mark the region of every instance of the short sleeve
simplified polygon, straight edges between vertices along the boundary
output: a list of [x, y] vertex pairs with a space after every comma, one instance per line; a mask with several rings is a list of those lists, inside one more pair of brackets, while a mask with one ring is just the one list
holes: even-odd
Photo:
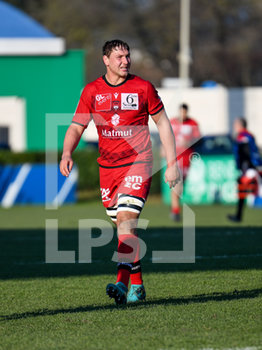
[[87, 127], [92, 118], [92, 116], [91, 103], [87, 92], [87, 88], [85, 88], [82, 93], [75, 112], [72, 121], [74, 123], [79, 124], [84, 126]]
[[164, 107], [164, 106], [160, 97], [159, 96], [157, 91], [153, 85], [149, 82], [148, 83], [148, 97], [147, 95], [148, 101], [148, 112], [150, 115], [154, 115], [160, 112]]
[[201, 135], [198, 124], [195, 122], [193, 128], [193, 138], [195, 139], [199, 139]]

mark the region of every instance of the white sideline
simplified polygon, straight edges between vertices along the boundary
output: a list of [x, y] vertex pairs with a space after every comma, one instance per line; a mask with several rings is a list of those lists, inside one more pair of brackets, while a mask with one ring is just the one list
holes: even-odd
[[[260, 350], [262, 349], [259, 345], [259, 347], [246, 347], [242, 348], [238, 347], [234, 348], [203, 348], [198, 350]], [[161, 348], [157, 350], [171, 350], [174, 348], [167, 348], [169, 349]], [[183, 348], [182, 348], [181, 350], [187, 350]], [[173, 349], [175, 350], [175, 348]]]
[[205, 348], [199, 350], [258, 350], [262, 348], [260, 347], [247, 347], [241, 348], [238, 347], [234, 348], [224, 348], [220, 349], [216, 348]]
[[3, 207], [8, 208], [10, 208], [14, 203], [26, 179], [32, 167], [30, 164], [26, 163], [27, 164], [22, 165], [20, 170], [17, 175], [14, 181], [9, 185], [7, 190], [3, 198], [1, 203]]
[[[238, 258], [242, 258], [257, 257], [261, 257], [262, 255], [262, 254], [258, 253], [259, 254], [240, 254], [230, 255], [212, 256], [195, 256], [195, 259], [198, 260], [216, 259], [227, 259], [234, 258], [232, 259]], [[162, 260], [162, 258], [158, 258], [154, 260]], [[204, 350], [210, 350], [208, 349], [201, 349]], [[230, 350], [228, 349], [223, 349], [226, 350]], [[149, 259], [152, 260], [152, 259], [153, 258]], [[238, 349], [241, 350], [243, 349]], [[251, 350], [253, 350], [252, 348]]]
[[229, 255], [213, 256], [196, 256], [196, 259], [200, 259], [198, 260], [205, 259], [211, 259], [209, 258], [216, 259], [221, 259], [236, 258], [240, 258], [257, 257], [261, 257], [262, 255], [262, 254], [258, 253], [256, 254], [241, 254]]
[[[252, 254], [250, 255], [246, 255], [228, 256], [223, 256], [223, 258], [235, 257], [239, 258], [244, 257], [258, 257], [262, 256], [262, 254]], [[18, 265], [35, 265], [44, 263], [46, 262], [13, 262], [13, 264]], [[103, 263], [104, 261], [105, 260], [95, 259], [91, 261], [94, 263]], [[144, 256], [143, 261], [152, 261], [152, 258], [145, 258]], [[250, 350], [255, 350], [260, 348], [253, 348], [255, 349], [250, 348]], [[216, 259], [215, 258], [217, 257], [211, 257], [213, 256], [209, 257], [208, 258]], [[200, 349], [203, 350], [209, 350], [208, 348], [206, 349]], [[199, 257], [196, 257], [196, 259], [199, 259]], [[201, 257], [204, 259], [207, 257], [205, 257]], [[228, 349], [222, 349], [225, 350], [230, 350]], [[156, 260], [160, 260], [162, 259], [158, 259]], [[31, 239], [30, 237], [29, 241]], [[82, 261], [83, 263], [85, 262], [83, 261]], [[238, 350], [237, 347], [236, 350]], [[238, 349], [241, 350], [243, 349]], [[262, 350], [262, 348], [260, 349]]]
[[[42, 264], [46, 262], [38, 261], [40, 262], [13, 262], [13, 264], [18, 265], [33, 265]], [[239, 255], [236, 257], [253, 257], [262, 256], [262, 254], [255, 254], [251, 255]], [[93, 258], [92, 263], [103, 263], [104, 261], [105, 260], [98, 259], [94, 259]], [[148, 258], [144, 257], [143, 260], [144, 261], [152, 261], [152, 258]], [[90, 261], [82, 261], [82, 263], [87, 263]], [[253, 348], [255, 349], [249, 348], [252, 350], [256, 350], [260, 348]], [[206, 349], [200, 349], [203, 350], [209, 350], [208, 348]], [[236, 350], [243, 350], [241, 349], [237, 349], [236, 347]], [[229, 349], [222, 349], [225, 350], [231, 350]], [[214, 257], [208, 257], [211, 258], [216, 258]], [[155, 259], [158, 260], [162, 260], [160, 259]], [[198, 257], [195, 258], [198, 259]], [[224, 257], [227, 258], [229, 257]], [[205, 258], [204, 256], [203, 258]], [[260, 349], [262, 350], [262, 348]]]

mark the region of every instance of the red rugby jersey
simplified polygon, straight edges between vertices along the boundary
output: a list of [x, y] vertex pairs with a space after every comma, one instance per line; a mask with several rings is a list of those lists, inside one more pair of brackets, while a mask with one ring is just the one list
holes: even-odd
[[[176, 140], [176, 148], [178, 159], [179, 160], [183, 161], [183, 166], [188, 167], [190, 163], [190, 157], [193, 151], [192, 145], [200, 138], [200, 133], [198, 123], [193, 119], [189, 117], [184, 121], [179, 118], [174, 118], [170, 120]], [[189, 144], [191, 146], [184, 146]]]
[[96, 126], [99, 138], [99, 150], [100, 156], [97, 161], [101, 166], [108, 167], [120, 166], [131, 163], [152, 161], [152, 153], [150, 135], [148, 125], [148, 121], [149, 115], [154, 115], [161, 111], [164, 107], [162, 102], [156, 90], [152, 84], [134, 75], [128, 75], [126, 80], [122, 83], [116, 86], [112, 85], [106, 80], [105, 76], [99, 78], [93, 82], [86, 85], [83, 91], [73, 119], [73, 122], [87, 127], [92, 118]]

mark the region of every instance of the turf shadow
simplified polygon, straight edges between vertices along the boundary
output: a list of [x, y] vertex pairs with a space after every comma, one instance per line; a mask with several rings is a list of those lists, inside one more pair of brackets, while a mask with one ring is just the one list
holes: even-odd
[[[215, 228], [197, 227], [195, 238], [196, 262], [188, 264], [183, 263], [170, 264], [152, 263], [152, 250], [170, 250], [181, 251], [183, 247], [183, 237], [181, 228], [165, 228], [159, 227], [140, 232], [140, 236], [147, 245], [147, 254], [142, 261], [144, 272], [151, 272], [203, 271], [218, 270], [232, 270], [262, 268], [262, 240], [261, 229], [257, 227], [242, 228], [234, 227], [223, 227]], [[39, 230], [0, 230], [0, 244], [1, 248], [0, 263], [0, 279], [14, 279], [83, 276], [88, 276], [104, 274], [115, 274], [117, 265], [111, 261], [113, 253], [117, 246], [116, 236], [108, 245], [92, 249], [92, 264], [78, 263], [78, 230], [60, 230], [58, 234], [58, 251], [75, 251], [76, 263], [69, 263], [49, 264], [45, 263], [45, 230]], [[93, 232], [95, 238], [101, 234], [99, 230]]]
[[225, 301], [230, 301], [242, 299], [250, 299], [259, 297], [262, 292], [262, 288], [258, 289], [248, 290], [235, 290], [232, 292], [227, 293], [221, 292], [216, 292], [209, 294], [205, 294], [195, 295], [187, 297], [159, 299], [150, 300], [137, 304], [135, 303], [117, 307], [112, 304], [107, 304], [95, 306], [90, 305], [86, 306], [81, 306], [76, 308], [72, 308], [51, 310], [46, 309], [28, 312], [20, 313], [16, 313], [9, 315], [0, 315], [0, 322], [15, 320], [25, 319], [35, 317], [50, 316], [54, 316], [60, 314], [71, 314], [98, 311], [114, 310], [117, 309], [127, 310], [131, 308], [144, 308], [152, 306], [165, 305], [181, 305], [197, 303], [204, 303], [212, 301], [218, 302]]

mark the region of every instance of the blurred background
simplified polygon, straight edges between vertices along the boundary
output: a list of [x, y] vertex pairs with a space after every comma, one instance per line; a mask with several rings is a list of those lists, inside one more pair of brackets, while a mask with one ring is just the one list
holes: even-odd
[[[193, 164], [185, 187], [184, 200], [189, 204], [220, 203], [236, 203], [236, 171], [232, 149], [232, 126], [235, 118], [241, 116], [247, 119], [250, 131], [255, 135], [258, 145], [262, 148], [262, 120], [261, 116], [262, 104], [262, 2], [258, 0], [180, 0], [109, 0], [101, 2], [93, 0], [8, 0], [0, 2], [0, 148], [1, 184], [0, 199], [2, 206], [7, 207], [20, 203], [45, 203], [45, 151], [61, 151], [65, 131], [70, 122], [84, 85], [105, 73], [101, 57], [101, 48], [104, 42], [113, 38], [119, 38], [130, 43], [133, 73], [139, 75], [155, 84], [164, 103], [169, 117], [177, 116], [180, 103], [189, 104], [189, 113], [199, 124], [204, 141], [197, 151], [202, 157]], [[70, 202], [99, 195], [98, 167], [95, 161], [97, 157], [97, 138], [95, 129], [92, 125], [81, 142], [75, 155], [78, 170], [59, 203]], [[152, 194], [160, 194], [162, 180], [158, 141], [155, 128], [151, 125], [156, 163]], [[49, 126], [57, 131], [57, 137], [47, 137], [53, 132], [47, 127], [46, 118], [48, 114], [61, 116], [61, 123]], [[169, 194], [166, 187], [162, 186], [163, 200], [169, 205]], [[62, 190], [66, 180], [58, 178], [58, 192]]]
[[[33, 18], [56, 36], [65, 38], [67, 50], [82, 49], [86, 51], [85, 65], [86, 69], [85, 76], [86, 81], [94, 80], [104, 70], [101, 58], [101, 46], [104, 41], [111, 38], [119, 37], [129, 42], [132, 49], [133, 71], [143, 76], [159, 86], [164, 77], [178, 77], [178, 66], [180, 15], [180, 0], [108, 0], [101, 3], [94, 0], [77, 0], [73, 1], [59, 0], [7, 0], [5, 4], [11, 4]], [[262, 49], [260, 44], [262, 37], [262, 5], [260, 0], [233, 0], [229, 1], [221, 0], [193, 0], [191, 4], [190, 16], [191, 22], [191, 53], [192, 63], [190, 73], [194, 86], [200, 86], [206, 80], [213, 80], [228, 87], [262, 86]]]
[[[262, 0], [0, 0], [0, 301], [0, 349], [26, 350], [89, 349], [208, 349], [261, 350], [261, 325], [262, 209], [262, 187], [259, 196], [249, 195], [242, 222], [230, 222], [227, 215], [236, 212], [238, 171], [233, 151], [234, 140], [233, 123], [238, 116], [244, 116], [262, 151]], [[198, 123], [202, 137], [194, 146], [194, 154], [183, 190], [182, 202], [186, 203], [183, 220], [176, 222], [170, 216], [170, 192], [163, 180], [165, 162], [161, 159], [159, 138], [154, 125], [150, 124], [154, 156], [154, 174], [150, 194], [141, 215], [144, 221], [139, 233], [148, 250], [143, 260], [144, 279], [148, 294], [146, 303], [116, 309], [104, 293], [106, 284], [115, 278], [116, 267], [111, 257], [117, 246], [117, 234], [105, 247], [99, 245], [110, 236], [109, 221], [100, 199], [97, 139], [95, 127], [91, 122], [73, 156], [75, 164], [70, 176], [64, 179], [58, 168], [65, 132], [71, 121], [84, 86], [105, 73], [101, 49], [105, 41], [118, 38], [128, 42], [131, 48], [132, 72], [154, 83], [164, 103], [169, 118], [178, 117], [180, 103], [188, 103], [190, 116]], [[153, 253], [173, 251], [180, 263], [165, 263]], [[89, 222], [84, 219], [92, 219], [92, 240], [98, 238], [90, 247]], [[86, 249], [88, 260], [82, 259]], [[92, 249], [92, 265], [89, 258]]]

